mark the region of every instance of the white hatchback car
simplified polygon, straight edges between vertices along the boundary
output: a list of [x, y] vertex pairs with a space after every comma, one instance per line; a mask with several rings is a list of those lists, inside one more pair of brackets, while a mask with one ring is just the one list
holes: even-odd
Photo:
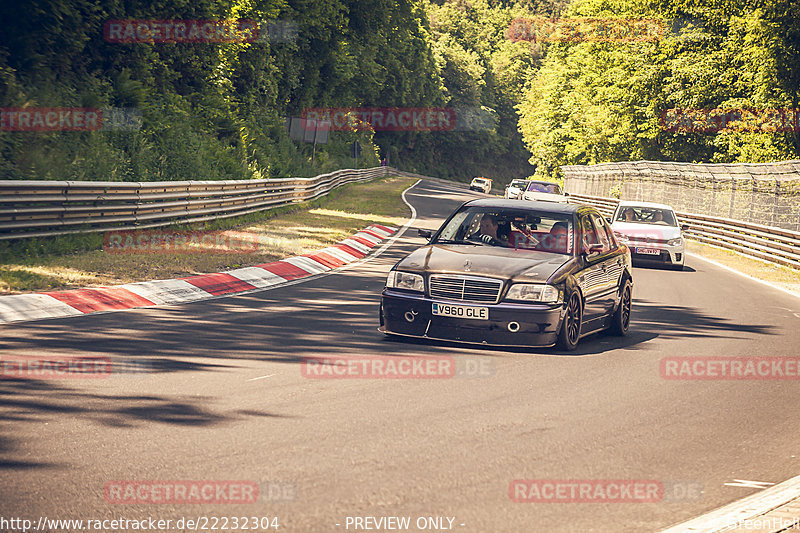
[[633, 262], [665, 265], [678, 270], [683, 270], [685, 262], [685, 241], [682, 232], [688, 229], [687, 225], [679, 225], [675, 212], [670, 206], [662, 204], [630, 201], [622, 201], [617, 207], [611, 221], [614, 234], [618, 240], [630, 248]]
[[509, 199], [519, 199], [522, 193], [526, 188], [529, 180], [521, 179], [514, 179], [507, 185], [505, 189], [504, 198]]
[[526, 188], [522, 194], [522, 199], [532, 201], [545, 201], [565, 203], [568, 201], [568, 194], [564, 193], [558, 184], [545, 181], [528, 181]]
[[492, 180], [487, 178], [479, 177], [475, 177], [472, 181], [470, 185], [470, 190], [475, 190], [483, 192], [489, 194], [491, 190], [492, 186]]

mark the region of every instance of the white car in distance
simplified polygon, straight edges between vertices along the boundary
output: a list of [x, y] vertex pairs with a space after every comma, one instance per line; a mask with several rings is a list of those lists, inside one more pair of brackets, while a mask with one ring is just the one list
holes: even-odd
[[519, 199], [522, 193], [526, 188], [529, 180], [521, 179], [514, 179], [507, 185], [505, 189], [504, 198], [509, 199]]
[[617, 207], [611, 220], [613, 233], [618, 240], [630, 249], [633, 262], [643, 264], [655, 264], [670, 267], [677, 270], [683, 270], [685, 262], [685, 239], [682, 232], [688, 229], [688, 225], [679, 225], [676, 214], [670, 206], [664, 204], [630, 201], [621, 201]]
[[470, 185], [470, 190], [475, 190], [480, 191], [486, 194], [490, 193], [492, 186], [492, 180], [487, 178], [479, 177], [475, 177], [472, 181]]
[[555, 183], [544, 181], [528, 181], [525, 189], [522, 194], [522, 199], [532, 201], [545, 201], [565, 203], [568, 201], [568, 194], [564, 193], [559, 185]]

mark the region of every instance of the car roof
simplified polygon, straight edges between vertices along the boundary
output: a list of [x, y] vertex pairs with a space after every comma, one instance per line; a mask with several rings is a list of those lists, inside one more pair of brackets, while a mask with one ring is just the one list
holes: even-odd
[[581, 211], [596, 211], [596, 209], [590, 206], [579, 204], [570, 204], [557, 202], [539, 201], [528, 201], [511, 199], [491, 198], [482, 198], [467, 202], [465, 205], [472, 207], [505, 208], [519, 210], [544, 211], [556, 213], [571, 214], [577, 213]]
[[674, 210], [671, 206], [664, 204], [650, 202], [630, 201], [620, 201], [619, 206], [624, 207], [638, 207], [659, 208], [663, 209]]

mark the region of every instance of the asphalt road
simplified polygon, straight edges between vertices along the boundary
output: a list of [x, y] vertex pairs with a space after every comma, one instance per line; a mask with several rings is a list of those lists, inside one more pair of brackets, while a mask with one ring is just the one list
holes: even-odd
[[[509, 351], [478, 347], [385, 340], [376, 330], [379, 295], [390, 266], [422, 242], [415, 228], [435, 229], [460, 201], [478, 195], [437, 182], [423, 182], [407, 194], [420, 215], [410, 229], [380, 256], [347, 270], [272, 290], [190, 304], [1, 326], [2, 357], [98, 355], [148, 372], [113, 375], [105, 379], [2, 380], [0, 388], [0, 518], [99, 519], [154, 517], [164, 519], [238, 516], [279, 517], [280, 531], [304, 532], [355, 531], [347, 516], [451, 517], [453, 530], [467, 532], [654, 531], [754, 493], [757, 489], [724, 485], [734, 479], [780, 482], [800, 473], [798, 381], [674, 381], [661, 378], [658, 361], [667, 356], [797, 356], [800, 345], [800, 300], [690, 257], [687, 272], [636, 268], [632, 330], [625, 340], [601, 335], [583, 339], [577, 352], [568, 354], [549, 349]], [[114, 504], [104, 498], [106, 483], [125, 480], [249, 480], [262, 484], [257, 504]], [[516, 479], [593, 480], [658, 480], [671, 490], [669, 499], [655, 503], [514, 503], [509, 496], [509, 484]], [[453, 356], [465, 373], [449, 379], [314, 379], [303, 376], [304, 356]]]

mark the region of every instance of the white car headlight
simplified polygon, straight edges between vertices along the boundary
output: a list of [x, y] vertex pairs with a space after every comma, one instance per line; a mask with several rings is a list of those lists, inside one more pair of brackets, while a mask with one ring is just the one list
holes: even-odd
[[682, 236], [678, 238], [672, 239], [667, 241], [668, 246], [679, 246], [683, 241]]
[[615, 231], [613, 232], [617, 240], [618, 240], [624, 244], [626, 244], [629, 242], [629, 238], [625, 235], [619, 232]]
[[556, 303], [559, 299], [559, 290], [555, 287], [551, 285], [539, 284], [525, 284], [520, 283], [511, 285], [505, 300], [512, 300], [533, 301], [547, 303]]
[[387, 277], [386, 286], [388, 288], [394, 288], [420, 292], [424, 292], [424, 283], [422, 275], [396, 271], [392, 270]]

